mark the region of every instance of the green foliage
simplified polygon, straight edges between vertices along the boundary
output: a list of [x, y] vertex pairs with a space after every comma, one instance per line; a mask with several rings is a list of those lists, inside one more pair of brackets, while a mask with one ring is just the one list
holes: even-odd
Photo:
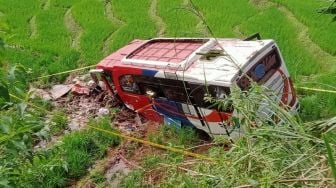
[[331, 168], [333, 176], [335, 180], [336, 183], [336, 166], [334, 154], [334, 150], [332, 148], [331, 144], [335, 144], [333, 143], [331, 143], [331, 139], [332, 135], [334, 138], [335, 134], [328, 133], [323, 136], [324, 142], [325, 143], [327, 152], [328, 162]]
[[174, 1], [166, 0], [159, 0], [158, 3], [158, 12], [159, 16], [163, 19], [166, 25], [166, 31], [165, 36], [170, 37], [184, 36], [185, 37], [204, 37], [203, 33], [197, 29], [196, 25], [198, 24], [198, 20], [197, 19], [191, 12], [187, 11], [187, 4], [184, 4], [185, 1], [179, 0]]
[[139, 0], [135, 1], [129, 0], [118, 1], [111, 1], [113, 9], [115, 12], [116, 17], [123, 21], [125, 24], [123, 25], [114, 33], [112, 46], [109, 48], [114, 51], [118, 49], [127, 43], [133, 40], [138, 38], [147, 39], [156, 36], [155, 32], [156, 32], [155, 24], [151, 18], [150, 19], [148, 11], [150, 6], [150, 1], [144, 0]]
[[325, 50], [331, 54], [336, 55], [336, 50], [334, 46], [336, 43], [336, 32], [331, 32], [336, 30], [336, 22], [331, 22], [334, 16], [331, 14], [322, 14], [316, 13], [316, 9], [323, 7], [329, 6], [331, 4], [327, 1], [317, 1], [309, 0], [309, 2], [303, 1], [298, 1], [276, 0], [271, 0], [281, 4], [287, 7], [291, 11], [295, 14], [295, 16], [309, 27], [308, 33], [310, 38]]
[[131, 172], [124, 178], [123, 179], [119, 185], [120, 187], [127, 188], [141, 187], [143, 186], [142, 184], [143, 172], [139, 170], [135, 170]]
[[[84, 64], [93, 64], [103, 58], [103, 48], [110, 52], [119, 48], [136, 38], [144, 39], [154, 37], [157, 30], [153, 19], [148, 12], [151, 1], [55, 0], [51, 0], [48, 7], [41, 6], [41, 2], [30, 0], [0, 0], [0, 64], [2, 68], [0, 72], [0, 186], [25, 187], [64, 187], [69, 178], [78, 178], [84, 174], [93, 161], [103, 156], [107, 148], [118, 143], [116, 138], [89, 129], [65, 136], [60, 145], [34, 153], [33, 146], [39, 140], [48, 138], [50, 133], [56, 133], [64, 129], [67, 119], [61, 111], [51, 120], [56, 123], [49, 132], [43, 122], [44, 112], [38, 112], [26, 105], [30, 95], [25, 92], [31, 78], [74, 68]], [[230, 187], [245, 184], [268, 187], [277, 182], [277, 186], [287, 186], [279, 181], [298, 177], [302, 175], [313, 178], [328, 177], [330, 170], [324, 171], [328, 162], [322, 160], [327, 152], [330, 167], [334, 163], [332, 150], [335, 144], [331, 136], [324, 141], [320, 136], [335, 125], [334, 121], [322, 121], [303, 124], [300, 119], [293, 118], [281, 109], [271, 105], [272, 109], [283, 122], [283, 126], [278, 126], [270, 119], [266, 121], [258, 118], [256, 102], [260, 102], [263, 92], [256, 87], [252, 94], [248, 95], [236, 91], [231, 97], [233, 103], [241, 118], [232, 119], [245, 130], [246, 135], [234, 144], [229, 152], [220, 147], [212, 147], [209, 154], [221, 160], [219, 164], [215, 164], [199, 162], [190, 167], [199, 174], [182, 171], [176, 167], [183, 161], [183, 156], [173, 153], [162, 156], [149, 156], [145, 160], [145, 166], [152, 169], [159, 159], [162, 163], [175, 164], [166, 171], [167, 176], [160, 185], [168, 187], [180, 186], [189, 187], [197, 186], [202, 187]], [[314, 82], [311, 87], [321, 86], [325, 84], [334, 85], [335, 67], [328, 65], [333, 65], [336, 44], [334, 14], [319, 14], [315, 12], [316, 8], [328, 6], [328, 1], [295, 1], [271, 0], [279, 4], [266, 3], [266, 1], [200, 0], [194, 2], [201, 12], [216, 37], [243, 37], [255, 32], [260, 32], [264, 38], [275, 39], [283, 53], [286, 64], [296, 84], [308, 85], [305, 81]], [[161, 17], [166, 26], [165, 37], [204, 36], [199, 18], [184, 9], [187, 1], [178, 0], [174, 1], [158, 0], [156, 14]], [[306, 121], [330, 117], [336, 113], [335, 95], [329, 94], [299, 92], [302, 107], [301, 118]], [[182, 148], [188, 147], [194, 143], [197, 137], [193, 131], [184, 128], [179, 129], [164, 127], [156, 134], [149, 135], [151, 141]], [[66, 26], [64, 15], [70, 8], [74, 22], [83, 30], [78, 32], [80, 42], [77, 48], [71, 45], [77, 36]], [[143, 171], [134, 171], [122, 181], [121, 186], [126, 187], [143, 186]], [[98, 125], [109, 131], [110, 127], [107, 119], [92, 121], [90, 125]], [[119, 24], [106, 15], [106, 2], [111, 2], [113, 15]], [[317, 186], [312, 182], [292, 182], [290, 186]], [[37, 100], [31, 101], [50, 110], [50, 104]], [[10, 92], [25, 100], [21, 101], [9, 97]], [[46, 81], [59, 81], [65, 79], [63, 75]], [[225, 108], [227, 101], [218, 101], [218, 107]], [[312, 43], [306, 43], [305, 32], [309, 34]], [[307, 28], [298, 27], [295, 19], [303, 23]], [[259, 120], [258, 129], [249, 125]], [[99, 173], [95, 179], [99, 182], [103, 180]], [[316, 49], [324, 53], [314, 53]], [[129, 146], [134, 150], [135, 144]]]
[[3, 182], [3, 184], [9, 185], [14, 181], [15, 183], [17, 176], [19, 167], [27, 161], [31, 161], [33, 158], [33, 145], [40, 139], [38, 135], [43, 129], [43, 120], [40, 118], [39, 113], [33, 110], [28, 110], [26, 101], [18, 101], [13, 98], [9, 101], [8, 99], [9, 92], [25, 99], [27, 99], [29, 95], [25, 93], [23, 89], [26, 84], [25, 78], [27, 74], [26, 69], [19, 65], [0, 70], [0, 82], [4, 92], [2, 95], [5, 96], [1, 103], [0, 116], [0, 164], [1, 168], [0, 178]]
[[67, 114], [62, 110], [58, 110], [60, 111], [53, 111], [53, 114], [51, 120], [51, 131], [50, 131], [52, 135], [58, 134], [67, 127], [68, 123], [68, 119]]
[[[84, 0], [77, 3], [73, 6], [73, 15], [74, 17], [85, 31], [81, 39], [80, 44], [81, 48], [84, 52], [84, 63], [90, 65], [96, 63], [103, 57], [102, 49], [105, 41], [108, 36], [116, 30], [116, 28], [106, 17], [104, 11], [104, 6], [103, 1], [98, 1]], [[99, 33], [99, 35], [96, 34]]]
[[158, 132], [151, 133], [149, 136], [149, 140], [150, 140], [156, 143], [163, 144], [167, 144], [164, 141], [171, 145], [179, 147], [183, 147], [195, 142], [198, 138], [198, 137], [195, 131], [192, 127], [184, 127], [180, 128], [173, 126], [166, 126], [166, 125], [160, 127], [160, 131]]
[[148, 155], [150, 156], [145, 156], [143, 160], [144, 167], [150, 169], [157, 167], [157, 164], [162, 161], [162, 158], [160, 156], [154, 155]]
[[95, 171], [97, 172], [92, 172], [94, 173], [90, 174], [90, 178], [95, 184], [99, 184], [102, 183], [106, 181], [106, 177], [104, 176], [103, 172], [101, 172]]
[[[87, 169], [92, 165], [94, 161], [103, 157], [108, 148], [119, 144], [119, 140], [117, 137], [94, 131], [91, 129], [87, 129], [80, 131], [71, 133], [65, 136], [64, 137], [59, 144], [45, 150], [42, 150], [35, 154], [32, 162], [26, 162], [20, 169], [20, 173], [18, 176], [19, 180], [11, 182], [13, 184], [17, 186], [32, 187], [64, 187], [69, 180], [77, 179], [87, 173]], [[101, 118], [103, 119], [91, 120], [90, 124], [106, 130], [112, 130], [109, 124], [109, 120], [106, 118]]]

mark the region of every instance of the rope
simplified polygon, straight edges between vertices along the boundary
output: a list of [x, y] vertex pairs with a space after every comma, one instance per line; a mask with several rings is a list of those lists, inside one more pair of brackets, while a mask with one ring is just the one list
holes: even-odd
[[302, 87], [295, 87], [295, 88], [303, 90], [312, 91], [322, 92], [327, 93], [335, 93], [336, 95], [336, 90], [329, 90], [317, 88]]
[[110, 131], [106, 130], [93, 126], [88, 125], [90, 128], [103, 132], [129, 140], [141, 143], [147, 145], [162, 149], [170, 151], [177, 153], [180, 153], [184, 155], [194, 157], [194, 158], [207, 160], [212, 162], [216, 162], [217, 161], [213, 158], [203, 155], [195, 153], [180, 149], [172, 147], [159, 144], [146, 140], [141, 139], [130, 136], [120, 133]]
[[69, 70], [68, 71], [64, 71], [56, 73], [43, 76], [37, 77], [34, 79], [31, 80], [36, 80], [38, 79], [51, 77], [53, 76], [65, 74], [78, 71], [83, 70], [97, 66], [95, 65], [90, 65], [88, 66], [87, 66], [80, 68]]
[[[204, 155], [191, 152], [173, 147], [167, 146], [138, 138], [130, 136], [120, 133], [103, 129], [100, 128], [95, 126], [87, 125], [89, 127], [98, 131], [106, 133], [128, 140], [134, 141], [146, 145], [173, 152], [182, 154], [186, 156], [195, 157], [193, 158], [201, 159], [213, 162], [215, 162], [218, 160], [214, 160], [216, 159]], [[48, 114], [57, 115], [43, 108], [39, 107], [32, 103], [28, 102], [21, 98], [12, 94], [10, 94], [10, 96], [18, 100], [24, 101], [29, 105], [39, 110], [43, 111]]]

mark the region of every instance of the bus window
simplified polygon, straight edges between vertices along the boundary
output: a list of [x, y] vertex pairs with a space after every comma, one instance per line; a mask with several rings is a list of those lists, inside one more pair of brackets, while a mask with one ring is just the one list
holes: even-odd
[[220, 86], [211, 85], [206, 88], [206, 86], [202, 85], [194, 84], [190, 84], [191, 88], [191, 90], [190, 95], [193, 96], [195, 103], [198, 107], [200, 107], [210, 109], [216, 109], [220, 111], [231, 112], [233, 108], [229, 107], [229, 108], [224, 110], [222, 109], [217, 109], [217, 106], [212, 106], [214, 105], [209, 102], [206, 102], [204, 99], [205, 95], [208, 94], [212, 97], [216, 99], [223, 99], [228, 95], [230, 94], [230, 89], [226, 87]]
[[163, 86], [162, 88], [165, 96], [167, 99], [178, 102], [187, 103], [187, 97], [184, 88], [172, 86]]
[[144, 95], [150, 95], [148, 94], [152, 93], [151, 96], [155, 98], [156, 97], [162, 97], [164, 96], [161, 89], [159, 85], [150, 84], [144, 83], [138, 83], [140, 89], [140, 93]]
[[134, 75], [134, 79], [135, 81], [138, 85], [140, 94], [145, 95], [149, 95], [149, 94], [153, 97], [162, 97], [164, 96], [161, 88], [160, 87], [158, 78], [153, 77], [149, 76], [138, 75]]
[[271, 51], [257, 62], [241, 79], [237, 82], [241, 89], [243, 90], [247, 90], [250, 86], [251, 85], [250, 80], [251, 79], [256, 82], [261, 83], [263, 83], [267, 81], [275, 72], [281, 65], [281, 59], [277, 51], [277, 49], [274, 49]]
[[120, 85], [123, 91], [137, 94], [140, 94], [140, 91], [138, 85], [134, 80], [134, 79], [132, 75], [124, 75], [119, 78]]

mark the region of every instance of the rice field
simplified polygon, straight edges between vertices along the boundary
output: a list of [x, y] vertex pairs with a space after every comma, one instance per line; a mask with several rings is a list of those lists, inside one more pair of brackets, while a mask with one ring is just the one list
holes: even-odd
[[[5, 47], [0, 55], [0, 66], [5, 67], [20, 64], [30, 69], [32, 78], [45, 75], [96, 64], [102, 58], [135, 39], [145, 39], [157, 37], [209, 37], [232, 38], [244, 38], [254, 33], [259, 32], [263, 38], [274, 39], [279, 46], [295, 85], [336, 90], [336, 22], [331, 14], [321, 14], [316, 11], [331, 4], [328, 0], [207, 0], [194, 0], [192, 5], [189, 0], [25, 0], [0, 0], [0, 38], [4, 39]], [[336, 112], [336, 94], [298, 90], [301, 107], [300, 115], [304, 121], [318, 120], [335, 116]], [[45, 187], [65, 186], [67, 178], [82, 178], [93, 161], [102, 158], [107, 147], [107, 143], [96, 143], [97, 155], [76, 143], [79, 148], [77, 152], [86, 160], [87, 166], [82, 166], [73, 158], [72, 154], [67, 154], [69, 162], [75, 166], [65, 170], [59, 162], [55, 174], [47, 174], [44, 178], [56, 177]], [[84, 145], [91, 145], [86, 131], [84, 136], [78, 133], [78, 141], [76, 136], [67, 136], [64, 141], [69, 150], [75, 149], [68, 143], [85, 141]], [[40, 166], [47, 164], [47, 159], [39, 159], [35, 158], [36, 167], [23, 167], [21, 174], [26, 170], [31, 170], [35, 173], [41, 173]], [[131, 180], [124, 180], [121, 184], [127, 187], [135, 186], [127, 183], [138, 181], [142, 172], [134, 171], [130, 176]], [[197, 8], [212, 31], [207, 30], [201, 18], [197, 16], [191, 11]], [[150, 165], [154, 161], [160, 161], [160, 157], [150, 156], [144, 160]], [[53, 77], [45, 83], [62, 81], [65, 77]], [[34, 184], [34, 175], [24, 180]], [[167, 181], [163, 185], [168, 187], [173, 186], [172, 182]], [[179, 160], [174, 157], [168, 156], [169, 160]], [[216, 173], [220, 173], [221, 169], [217, 169]], [[192, 179], [187, 181], [192, 185]], [[182, 178], [176, 181], [182, 182]], [[51, 149], [57, 151], [57, 148]]]

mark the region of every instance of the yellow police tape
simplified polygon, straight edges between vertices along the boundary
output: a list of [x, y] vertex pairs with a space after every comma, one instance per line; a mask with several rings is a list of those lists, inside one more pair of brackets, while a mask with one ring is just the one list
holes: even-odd
[[[133, 141], [144, 144], [150, 146], [166, 150], [192, 157], [199, 159], [207, 160], [208, 161], [215, 162], [217, 161], [213, 158], [203, 155], [191, 152], [185, 150], [172, 147], [163, 145], [146, 140], [145, 140], [130, 136], [120, 133], [102, 129], [97, 127], [88, 125], [88, 127], [89, 127], [98, 131], [99, 131], [110, 134], [111, 135], [117, 136], [124, 139]], [[37, 106], [34, 104], [29, 102], [25, 102], [29, 105], [37, 109], [45, 112], [48, 114], [52, 114], [51, 112], [47, 110]], [[23, 101], [25, 101], [25, 100], [12, 94], [10, 94], [10, 96], [16, 99]]]
[[334, 90], [329, 90], [316, 88], [302, 87], [296, 87], [294, 88], [310, 91], [324, 92], [327, 93], [335, 93], [336, 95], [336, 91]]
[[56, 73], [48, 75], [37, 77], [34, 79], [33, 80], [44, 78], [51, 77], [53, 76], [65, 74], [78, 71], [83, 70], [97, 66], [95, 65], [90, 65], [88, 66], [87, 66], [79, 68], [66, 71]]
[[88, 125], [90, 128], [103, 132], [116, 136], [129, 140], [141, 143], [147, 145], [162, 149], [174, 152], [184, 154], [182, 155], [190, 156], [195, 158], [202, 159], [214, 162], [216, 161], [215, 159], [207, 156], [195, 153], [180, 149], [172, 147], [159, 144], [146, 140], [141, 139], [123, 134], [106, 130], [96, 127]]

